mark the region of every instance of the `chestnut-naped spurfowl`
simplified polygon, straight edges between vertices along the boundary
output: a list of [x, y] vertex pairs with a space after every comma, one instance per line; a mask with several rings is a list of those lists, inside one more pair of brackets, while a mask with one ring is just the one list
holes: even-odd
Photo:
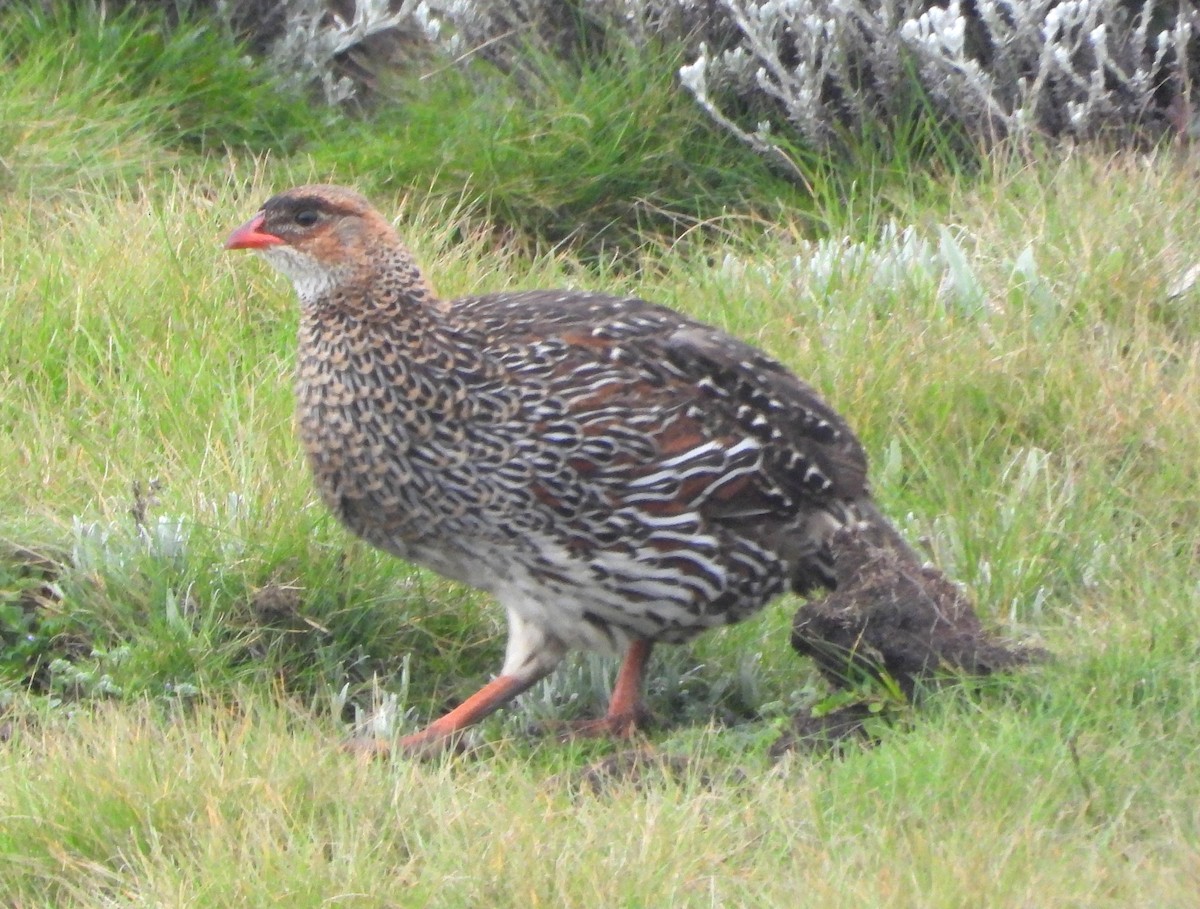
[[390, 222], [354, 190], [311, 184], [277, 194], [227, 239], [227, 249], [253, 249], [291, 280], [300, 299], [299, 358], [295, 385], [300, 433], [322, 500], [351, 532], [396, 556], [490, 593], [507, 610], [508, 644], [501, 673], [458, 707], [400, 743], [410, 753], [436, 750], [550, 673], [572, 648], [625, 655], [605, 718], [593, 722], [589, 731], [629, 735], [640, 716], [642, 679], [654, 644], [685, 642], [707, 629], [745, 619], [784, 591], [804, 592], [835, 583], [829, 539], [839, 526], [874, 523], [894, 537], [870, 499], [864, 450], [844, 420], [809, 386], [768, 355], [714, 328], [642, 299], [568, 290], [511, 291], [446, 301], [436, 296]]

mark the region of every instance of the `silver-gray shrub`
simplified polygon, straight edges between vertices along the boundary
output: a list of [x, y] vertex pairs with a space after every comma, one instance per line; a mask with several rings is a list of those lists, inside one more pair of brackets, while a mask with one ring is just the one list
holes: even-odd
[[614, 29], [637, 43], [659, 42], [680, 47], [689, 60], [680, 70], [681, 83], [721, 127], [768, 155], [787, 161], [786, 147], [828, 150], [843, 136], [892, 125], [918, 110], [975, 142], [989, 143], [1004, 137], [1091, 138], [1109, 133], [1119, 139], [1193, 127], [1200, 13], [1189, 0], [796, 0], [526, 0], [442, 0], [429, 5], [449, 26], [443, 35], [460, 54], [473, 47], [509, 65], [518, 64], [521, 42], [539, 41], [561, 54], [577, 51], [582, 41], [572, 44], [568, 21], [597, 34]]
[[[459, 61], [483, 58], [508, 70], [521, 70], [532, 47], [570, 60], [597, 53], [614, 39], [667, 47], [681, 55], [680, 82], [721, 128], [787, 165], [793, 149], [831, 150], [846, 136], [898, 126], [917, 112], [972, 142], [986, 145], [1002, 138], [1084, 139], [1107, 135], [1123, 140], [1167, 130], [1194, 131], [1200, 119], [1192, 113], [1200, 52], [1200, 12], [1191, 0], [419, 0], [281, 0], [269, 54], [296, 81], [319, 85], [330, 102], [346, 100], [362, 87], [346, 77], [346, 57], [370, 56], [371, 42], [384, 36], [411, 35]], [[238, 4], [217, 0], [228, 11]]]
[[[1090, 138], [1108, 133], [1124, 136], [1167, 126], [1170, 113], [1191, 101], [1188, 54], [1200, 17], [1192, 4], [1181, 4], [1166, 18], [1162, 2], [1148, 0], [1131, 16], [1129, 0], [974, 0], [969, 7], [960, 0], [933, 6], [925, 0], [765, 0], [722, 0], [741, 35], [736, 46], [718, 51], [702, 44], [694, 61], [681, 69], [682, 82], [719, 124], [759, 149], [779, 154], [778, 134], [796, 138], [809, 147], [828, 148], [841, 135], [912, 114], [914, 93], [938, 122], [959, 128], [972, 139], [988, 142], [1004, 137]], [[763, 113], [751, 126], [726, 112], [721, 99], [730, 99]]]
[[[1108, 132], [1153, 131], [1190, 109], [1196, 66], [1188, 52], [1195, 54], [1200, 13], [1186, 0], [943, 0], [602, 0], [568, 3], [580, 25], [596, 31], [615, 27], [637, 43], [653, 40], [681, 46], [691, 59], [680, 71], [682, 84], [721, 126], [764, 152], [779, 154], [782, 136], [811, 148], [827, 149], [843, 135], [912, 115], [915, 97], [941, 123], [960, 128], [971, 138], [988, 141], [1007, 136], [1091, 137]], [[549, 36], [550, 50], [566, 51], [563, 6], [558, 0], [511, 0], [490, 3], [446, 0], [431, 5], [452, 24], [452, 40], [513, 55], [513, 41]]]

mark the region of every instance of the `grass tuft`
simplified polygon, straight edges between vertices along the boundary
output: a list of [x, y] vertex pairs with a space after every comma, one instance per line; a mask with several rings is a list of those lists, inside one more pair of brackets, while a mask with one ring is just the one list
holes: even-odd
[[295, 148], [304, 134], [326, 121], [299, 96], [290, 94], [253, 62], [216, 20], [200, 19], [168, 23], [163, 11], [141, 11], [132, 3], [113, 13], [102, 4], [85, 3], [7, 4], [0, 8], [0, 189], [20, 196], [69, 191], [111, 192], [163, 173], [179, 161], [181, 153], [229, 148], [284, 152]]
[[584, 250], [603, 261], [606, 250], [624, 255], [653, 235], [678, 236], [728, 212], [771, 217], [784, 205], [806, 205], [806, 197], [731, 139], [714, 134], [703, 115], [676, 85], [677, 60], [663, 49], [624, 47], [607, 60], [572, 66], [531, 48], [520, 76], [506, 76], [480, 68], [468, 72], [446, 69], [430, 74], [417, 92], [408, 90], [400, 103], [380, 108], [370, 119], [351, 123], [308, 147], [321, 171], [356, 175], [375, 191], [411, 188], [441, 199], [478, 198], [483, 213], [498, 229]]

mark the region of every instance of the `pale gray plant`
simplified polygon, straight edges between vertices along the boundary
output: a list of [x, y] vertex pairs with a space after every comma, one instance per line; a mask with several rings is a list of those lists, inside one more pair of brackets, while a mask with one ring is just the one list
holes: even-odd
[[[988, 299], [973, 251], [977, 242], [960, 227], [939, 225], [935, 239], [924, 235], [915, 228], [890, 221], [883, 225], [877, 238], [867, 243], [844, 237], [802, 241], [793, 257], [775, 260], [769, 265], [752, 265], [732, 254], [727, 254], [719, 267], [725, 277], [739, 278], [751, 270], [768, 279], [778, 276], [804, 287], [823, 299], [849, 281], [868, 284], [874, 296], [921, 294], [932, 288], [941, 307], [983, 321], [996, 310], [996, 304]], [[1038, 274], [1033, 249], [1029, 246], [1015, 261], [1001, 264], [1009, 270], [1013, 283], [1021, 284], [1039, 307], [1055, 305], [1044, 279]]]
[[138, 558], [146, 556], [165, 562], [177, 562], [185, 556], [190, 542], [191, 524], [186, 516], [159, 515], [151, 521], [131, 527], [125, 523], [86, 521], [76, 515], [72, 520], [71, 564], [87, 572], [124, 569]]
[[580, 47], [601, 45], [606, 35], [616, 34], [640, 47], [656, 40], [694, 53], [702, 40], [721, 48], [736, 39], [736, 30], [721, 0], [515, 0], [432, 0], [431, 5], [450, 28], [446, 32], [447, 47], [458, 57], [479, 54], [507, 69], [519, 67], [523, 50], [532, 45], [561, 57], [576, 54]]
[[431, 42], [437, 42], [441, 28], [441, 21], [430, 13], [430, 5], [422, 0], [354, 0], [351, 15], [344, 15], [325, 0], [281, 0], [284, 19], [269, 51], [271, 62], [289, 85], [304, 88], [317, 85], [328, 103], [339, 104], [352, 98], [358, 93], [358, 85], [341, 71], [338, 60], [373, 37], [396, 29]]
[[[530, 44], [571, 60], [603, 47], [613, 35], [642, 47], [652, 41], [676, 48], [690, 61], [678, 71], [682, 85], [719, 126], [802, 178], [791, 151], [795, 146], [824, 151], [836, 148], [842, 136], [878, 126], [893, 126], [922, 105], [941, 124], [959, 128], [969, 142], [986, 144], [1001, 138], [1089, 138], [1112, 131], [1124, 136], [1149, 128], [1191, 129], [1195, 64], [1190, 58], [1200, 37], [1200, 9], [1184, 0], [1046, 0], [742, 0], [281, 0], [283, 15], [270, 45], [273, 63], [291, 82], [318, 86], [332, 104], [354, 97], [359, 86], [344, 74], [344, 57], [384, 33], [401, 32], [446, 52], [448, 61], [482, 57], [510, 71], [523, 68]], [[231, 0], [218, 0], [232, 18]]]
[[451, 25], [446, 34], [459, 55], [481, 48], [495, 58], [516, 40], [536, 42], [541, 34], [550, 51], [569, 52], [562, 20], [570, 14], [582, 28], [617, 30], [640, 45], [653, 38], [681, 48], [694, 59], [679, 70], [682, 84], [722, 128], [798, 173], [787, 150], [790, 143], [824, 151], [836, 145], [840, 135], [912, 115], [917, 96], [941, 122], [960, 127], [972, 142], [1038, 135], [1079, 138], [1167, 123], [1172, 105], [1192, 109], [1191, 48], [1195, 45], [1200, 16], [1195, 4], [1173, 0], [1147, 0], [1138, 7], [1126, 0], [948, 0], [935, 5], [929, 0], [584, 0], [566, 5], [557, 0], [511, 0], [487, 3], [442, 0], [430, 6]]
[[351, 686], [349, 681], [336, 691], [329, 687], [326, 692], [331, 715], [337, 723], [342, 723], [348, 705], [352, 708], [353, 716], [349, 731], [352, 738], [365, 741], [393, 739], [403, 731], [411, 731], [417, 724], [417, 709], [409, 703], [410, 669], [410, 660], [408, 654], [403, 659], [397, 691], [386, 690], [377, 676], [372, 676], [369, 705], [365, 705], [351, 701]]
[[[1153, 24], [1166, 3], [1148, 0], [1132, 18], [1123, 0], [975, 0], [968, 12], [961, 0], [934, 7], [924, 0], [721, 0], [742, 34], [736, 46], [717, 52], [703, 45], [694, 61], [679, 71], [684, 85], [721, 126], [759, 150], [790, 164], [780, 133], [810, 148], [829, 149], [843, 130], [857, 131], [876, 122], [886, 123], [910, 112], [915, 87], [940, 121], [958, 126], [974, 141], [1040, 135], [1087, 138], [1114, 128], [1127, 132], [1162, 110], [1164, 93], [1190, 100], [1188, 52], [1200, 18], [1192, 4], [1180, 4], [1172, 25], [1156, 29]], [[752, 128], [727, 114], [720, 99], [732, 99], [765, 112]]]

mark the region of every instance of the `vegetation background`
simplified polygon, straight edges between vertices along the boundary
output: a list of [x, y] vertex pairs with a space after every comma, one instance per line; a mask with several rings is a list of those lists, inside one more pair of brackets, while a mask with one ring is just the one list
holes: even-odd
[[[246, 906], [1197, 906], [1200, 873], [1200, 645], [1196, 634], [1200, 557], [1200, 239], [1186, 38], [1160, 63], [1143, 102], [1099, 136], [971, 134], [927, 105], [835, 130], [840, 141], [818, 148], [799, 129], [768, 149], [749, 141], [761, 112], [752, 96], [723, 95], [724, 125], [679, 82], [696, 46], [633, 34], [578, 2], [564, 20], [535, 20], [536, 2], [476, 6], [511, 14], [494, 54], [449, 55], [453, 37], [473, 34], [447, 2], [436, 42], [412, 3], [399, 33], [380, 3], [332, 16], [312, 4], [104, 3], [0, 3], [0, 791], [0, 904], [13, 907]], [[966, 586], [991, 626], [1051, 649], [1054, 661], [1008, 677], [946, 685], [914, 706], [878, 687], [849, 694], [877, 711], [878, 744], [772, 758], [770, 747], [795, 713], [840, 705], [786, 643], [794, 601], [782, 600], [761, 617], [656, 656], [650, 700], [662, 723], [649, 739], [654, 756], [631, 769], [609, 744], [561, 745], [532, 726], [601, 709], [614, 667], [582, 656], [481, 729], [472, 756], [431, 764], [355, 761], [336, 747], [354, 727], [403, 732], [470, 692], [500, 663], [501, 618], [485, 597], [383, 556], [346, 536], [315, 502], [291, 427], [290, 377], [296, 316], [290, 289], [254, 260], [221, 253], [221, 239], [275, 190], [314, 178], [356, 184], [392, 213], [442, 294], [544, 286], [584, 286], [660, 300], [763, 346], [820, 388], [862, 435], [883, 506], [942, 569]], [[1158, 17], [1174, 7], [1111, 3], [1112, 10]]]

